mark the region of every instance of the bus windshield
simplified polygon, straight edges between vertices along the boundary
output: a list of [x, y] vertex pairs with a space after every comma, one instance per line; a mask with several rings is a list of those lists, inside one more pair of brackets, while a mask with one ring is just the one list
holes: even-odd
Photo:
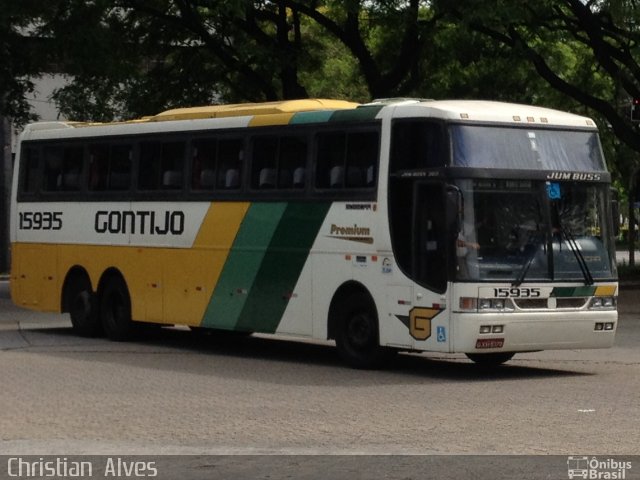
[[456, 181], [463, 198], [460, 227], [456, 240], [456, 265], [457, 279], [465, 281], [507, 281], [517, 285], [525, 281], [579, 281], [589, 284], [595, 280], [612, 279], [616, 276], [612, 238], [607, 220], [608, 190], [607, 185], [570, 182], [550, 182], [538, 180], [522, 180], [470, 179]]
[[544, 170], [587, 171], [605, 171], [605, 165], [597, 133], [589, 130], [568, 130], [518, 127], [451, 125], [451, 131], [453, 150], [453, 166], [491, 168]]

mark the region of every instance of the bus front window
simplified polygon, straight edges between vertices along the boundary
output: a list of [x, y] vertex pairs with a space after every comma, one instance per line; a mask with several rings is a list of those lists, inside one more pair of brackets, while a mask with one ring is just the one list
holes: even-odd
[[616, 277], [611, 234], [606, 220], [607, 188], [603, 185], [571, 183], [554, 183], [530, 180], [491, 180], [477, 179], [457, 181], [464, 198], [460, 231], [456, 239], [456, 271], [458, 279], [464, 281], [507, 281], [515, 285], [528, 281], [581, 281], [585, 283]]

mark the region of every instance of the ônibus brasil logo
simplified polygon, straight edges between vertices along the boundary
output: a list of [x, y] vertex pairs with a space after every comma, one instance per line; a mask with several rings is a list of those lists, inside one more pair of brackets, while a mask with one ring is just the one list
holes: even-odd
[[627, 477], [627, 471], [633, 467], [631, 461], [623, 461], [611, 458], [601, 459], [596, 457], [580, 456], [569, 456], [567, 460], [568, 478], [572, 479], [576, 478], [606, 480], [625, 480]]

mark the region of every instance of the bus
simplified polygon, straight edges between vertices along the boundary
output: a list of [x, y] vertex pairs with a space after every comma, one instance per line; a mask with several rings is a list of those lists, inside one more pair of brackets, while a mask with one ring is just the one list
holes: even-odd
[[144, 325], [178, 325], [203, 330], [269, 334], [334, 341], [343, 360], [357, 368], [381, 367], [397, 351], [459, 353], [480, 364], [501, 365], [518, 352], [612, 347], [617, 326], [617, 278], [611, 208], [610, 182], [595, 123], [589, 118], [544, 108], [499, 102], [389, 99], [360, 104], [337, 100], [310, 99], [175, 109], [137, 120], [115, 123], [44, 122], [28, 125], [19, 138], [12, 191], [11, 246], [12, 250], [11, 293], [16, 305], [41, 311], [68, 312], [77, 334], [128, 340]]

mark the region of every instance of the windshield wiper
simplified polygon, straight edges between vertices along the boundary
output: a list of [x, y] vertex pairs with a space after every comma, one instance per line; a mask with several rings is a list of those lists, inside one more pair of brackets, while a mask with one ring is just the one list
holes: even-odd
[[[512, 284], [513, 287], [519, 287], [523, 283], [533, 261], [539, 250], [540, 242], [536, 242], [535, 246], [520, 271], [517, 278]], [[538, 237], [541, 235], [539, 234], [535, 235], [532, 235], [532, 237]]]
[[583, 275], [586, 285], [592, 285], [594, 282], [593, 278], [587, 263], [582, 254], [579, 246], [577, 242], [571, 233], [565, 229], [561, 222], [557, 222], [561, 233], [565, 238], [568, 246], [571, 251], [574, 255]]

